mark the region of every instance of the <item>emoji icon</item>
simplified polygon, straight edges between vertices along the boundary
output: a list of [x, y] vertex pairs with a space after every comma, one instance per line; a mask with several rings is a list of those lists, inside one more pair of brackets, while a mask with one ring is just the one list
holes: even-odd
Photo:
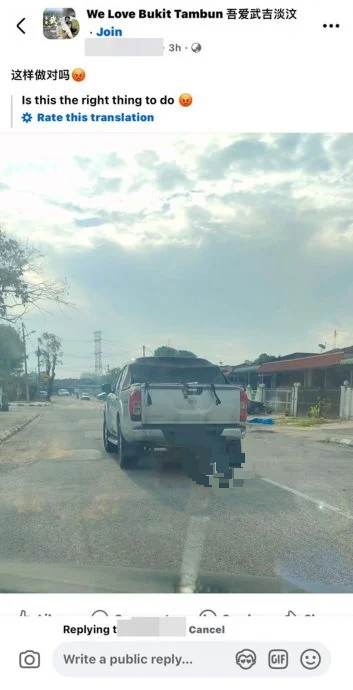
[[308, 670], [312, 670], [317, 669], [321, 662], [321, 656], [317, 650], [313, 649], [306, 649], [301, 653], [300, 661], [303, 667]]
[[72, 77], [76, 82], [80, 82], [84, 80], [86, 75], [84, 70], [81, 68], [75, 68], [72, 72]]
[[216, 616], [217, 615], [215, 611], [208, 609], [204, 610], [198, 615], [204, 617], [210, 615]]
[[187, 93], [184, 93], [180, 95], [179, 100], [180, 105], [184, 107], [188, 107], [192, 104], [192, 100], [193, 100], [191, 95]]
[[236, 654], [236, 664], [240, 666], [244, 670], [249, 670], [256, 662], [256, 655], [254, 651], [249, 649], [243, 649]]

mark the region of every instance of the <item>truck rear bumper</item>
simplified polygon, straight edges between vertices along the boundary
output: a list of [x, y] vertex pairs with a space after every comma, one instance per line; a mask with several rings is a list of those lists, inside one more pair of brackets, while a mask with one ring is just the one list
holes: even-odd
[[131, 431], [129, 435], [125, 435], [127, 440], [139, 443], [143, 443], [143, 441], [146, 445], [149, 443], [152, 445], [158, 445], [163, 446], [166, 441], [165, 437], [163, 433], [160, 429], [136, 429], [136, 428]]
[[173, 425], [150, 424], [146, 425], [136, 426], [125, 435], [127, 440], [145, 444], [174, 446], [182, 442], [199, 439], [201, 442], [208, 438], [218, 438], [223, 437], [231, 440], [244, 439], [246, 432], [246, 425], [242, 424], [230, 425], [225, 427], [217, 424], [177, 424]]
[[222, 433], [221, 436], [231, 439], [241, 439], [245, 437], [246, 431], [246, 427], [239, 427], [237, 428], [225, 428]]

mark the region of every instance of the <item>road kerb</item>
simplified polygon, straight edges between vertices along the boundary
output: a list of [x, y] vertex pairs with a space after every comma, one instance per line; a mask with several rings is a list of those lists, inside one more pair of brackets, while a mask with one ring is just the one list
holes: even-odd
[[322, 440], [322, 442], [327, 443], [333, 443], [348, 446], [353, 446], [353, 439], [351, 438], [327, 437], [329, 438], [327, 438]]
[[53, 402], [10, 402], [9, 405], [10, 408], [19, 407], [42, 407], [51, 406]]
[[33, 421], [38, 417], [37, 413], [20, 424], [15, 425], [4, 431], [4, 432], [0, 433], [0, 444], [16, 434]]

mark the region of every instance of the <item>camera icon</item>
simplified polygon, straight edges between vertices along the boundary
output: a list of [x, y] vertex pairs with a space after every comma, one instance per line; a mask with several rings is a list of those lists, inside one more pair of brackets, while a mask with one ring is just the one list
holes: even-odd
[[27, 650], [19, 653], [19, 666], [22, 668], [40, 668], [40, 654], [32, 650]]

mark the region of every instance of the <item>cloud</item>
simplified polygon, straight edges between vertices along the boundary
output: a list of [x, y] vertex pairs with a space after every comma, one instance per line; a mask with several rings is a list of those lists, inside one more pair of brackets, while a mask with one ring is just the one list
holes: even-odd
[[[323, 134], [263, 134], [258, 135], [140, 136], [116, 140], [107, 136], [68, 138], [70, 155], [63, 151], [60, 137], [52, 136], [48, 152], [36, 136], [23, 139], [20, 147], [4, 147], [0, 164], [1, 226], [19, 239], [29, 238], [48, 256], [48, 270], [60, 279], [66, 276], [80, 307], [74, 314], [68, 313], [33, 317], [36, 329], [51, 330], [74, 341], [82, 331], [89, 342], [93, 330], [102, 330], [109, 339], [123, 343], [111, 356], [110, 364], [119, 363], [120, 351], [140, 352], [143, 343], [152, 349], [166, 341], [217, 361], [235, 362], [252, 358], [265, 351], [280, 353], [313, 349], [336, 328], [344, 345], [352, 334], [347, 306], [353, 296], [351, 273], [353, 254], [353, 204], [351, 192], [353, 179], [353, 135]], [[65, 364], [71, 371], [79, 364], [68, 357]], [[93, 350], [90, 344], [84, 354], [88, 358]]]
[[151, 150], [144, 150], [146, 151], [139, 152], [136, 156], [136, 161], [141, 167], [149, 169], [152, 166], [157, 165], [160, 159], [158, 155], [155, 151]]
[[69, 212], [78, 213], [83, 213], [88, 212], [86, 208], [74, 203], [70, 202], [66, 202], [59, 199], [47, 198], [44, 200], [49, 204], [65, 210]]
[[92, 159], [86, 156], [74, 156], [73, 159], [77, 166], [83, 170], [88, 170], [86, 169], [91, 167], [94, 162]]
[[83, 193], [90, 197], [94, 197], [98, 196], [102, 194], [114, 193], [119, 191], [121, 187], [122, 182], [122, 178], [98, 176], [100, 177], [96, 177], [91, 187], [84, 191]]
[[115, 152], [110, 152], [104, 159], [104, 161], [107, 167], [118, 168], [124, 167], [125, 163], [123, 159]]
[[191, 182], [183, 170], [175, 163], [161, 163], [155, 167], [156, 177], [156, 184], [159, 190], [166, 191], [172, 190], [178, 187], [187, 187], [191, 185]]

